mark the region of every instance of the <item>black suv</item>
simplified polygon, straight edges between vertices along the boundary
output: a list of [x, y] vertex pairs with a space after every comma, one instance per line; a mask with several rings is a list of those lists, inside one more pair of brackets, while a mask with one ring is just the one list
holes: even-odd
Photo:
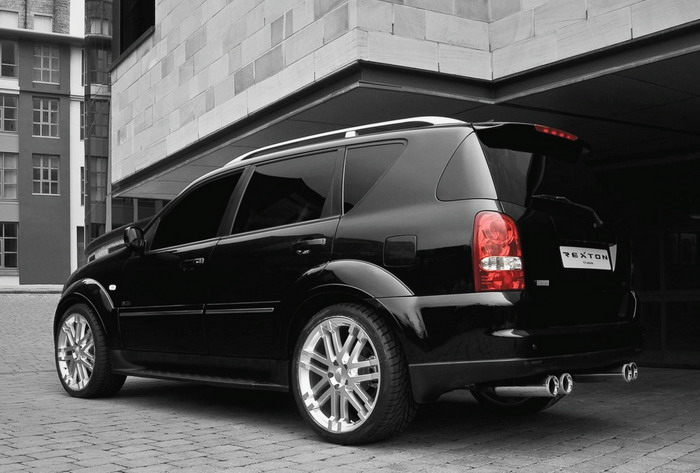
[[124, 247], [76, 271], [68, 280], [56, 312], [54, 327], [56, 363], [60, 381], [71, 396], [92, 397], [116, 394], [128, 376], [173, 379], [244, 388], [291, 391], [303, 417], [318, 434], [333, 442], [349, 444], [379, 440], [402, 430], [413, 418], [417, 403], [433, 401], [449, 390], [468, 388], [482, 405], [501, 412], [524, 413], [546, 409], [571, 391], [574, 380], [635, 379], [638, 371], [633, 361], [642, 340], [634, 293], [630, 289], [631, 267], [629, 243], [621, 223], [579, 157], [585, 146], [576, 136], [544, 126], [508, 123], [471, 124], [449, 119], [425, 117], [358, 127], [296, 140], [254, 151], [195, 181], [143, 228], [126, 228]]

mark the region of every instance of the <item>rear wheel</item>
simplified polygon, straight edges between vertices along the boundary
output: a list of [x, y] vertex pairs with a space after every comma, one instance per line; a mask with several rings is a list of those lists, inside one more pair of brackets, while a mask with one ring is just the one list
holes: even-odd
[[104, 331], [93, 311], [86, 304], [76, 304], [66, 310], [59, 321], [55, 335], [55, 360], [59, 378], [67, 393], [75, 397], [88, 398], [108, 396], [117, 393], [124, 383], [126, 376], [112, 374], [106, 343]]
[[415, 414], [416, 406], [412, 396], [406, 363], [399, 343], [391, 329], [377, 313], [363, 306], [352, 304], [338, 304], [321, 310], [307, 323], [300, 336], [293, 356], [292, 377], [293, 392], [298, 407], [303, 417], [320, 436], [332, 442], [342, 444], [360, 444], [379, 440], [400, 432], [409, 424]]
[[535, 413], [550, 407], [560, 400], [562, 396], [551, 397], [512, 397], [500, 396], [487, 392], [473, 390], [471, 392], [474, 397], [481, 405], [490, 410], [499, 414], [510, 415], [526, 415]]

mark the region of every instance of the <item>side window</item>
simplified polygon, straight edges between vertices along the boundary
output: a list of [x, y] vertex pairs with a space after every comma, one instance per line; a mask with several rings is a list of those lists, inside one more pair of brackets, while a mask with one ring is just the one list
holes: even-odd
[[332, 215], [332, 202], [333, 180], [339, 149], [257, 166], [247, 187], [239, 209], [233, 231], [235, 233], [245, 232], [312, 220]]
[[345, 167], [344, 212], [348, 212], [363, 198], [403, 151], [405, 147], [405, 143], [389, 143], [387, 144], [378, 144], [348, 149], [346, 159]]
[[178, 201], [174, 205], [161, 219], [152, 242], [151, 249], [156, 249], [185, 244], [215, 237], [228, 204], [232, 193], [241, 176], [241, 172], [219, 178], [196, 188]]

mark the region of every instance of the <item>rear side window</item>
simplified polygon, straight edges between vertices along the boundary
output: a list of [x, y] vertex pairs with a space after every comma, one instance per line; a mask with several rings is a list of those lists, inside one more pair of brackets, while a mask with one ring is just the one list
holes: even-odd
[[233, 232], [238, 233], [302, 222], [331, 216], [333, 212], [333, 185], [336, 165], [338, 162], [339, 150], [325, 152], [266, 164], [256, 167], [243, 197], [235, 222]]
[[208, 239], [217, 236], [218, 230], [232, 193], [242, 173], [236, 173], [209, 182], [196, 188], [174, 203], [172, 207], [161, 219], [152, 242], [151, 249], [164, 248]]
[[405, 143], [385, 143], [348, 149], [345, 163], [344, 212], [348, 212], [357, 205], [400, 155], [405, 147]]
[[476, 136], [473, 132], [459, 146], [446, 167], [438, 184], [436, 194], [438, 199], [442, 201], [450, 201], [479, 198], [496, 199], [496, 194], [489, 169], [484, 158], [484, 153]]

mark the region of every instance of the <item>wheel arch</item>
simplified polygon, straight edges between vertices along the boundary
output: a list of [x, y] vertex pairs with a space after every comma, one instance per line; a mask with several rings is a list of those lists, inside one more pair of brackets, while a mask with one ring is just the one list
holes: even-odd
[[114, 312], [114, 305], [107, 291], [97, 280], [87, 278], [77, 281], [72, 284], [65, 290], [58, 304], [54, 317], [53, 330], [55, 335], [60, 318], [67, 309], [73, 305], [82, 303], [88, 305], [93, 310], [103, 329], [108, 340], [108, 344], [114, 347], [117, 342], [118, 336], [117, 323], [116, 318], [112, 316]]
[[317, 268], [307, 273], [298, 280], [293, 291], [295, 297], [285, 305], [290, 316], [281, 339], [285, 341], [284, 354], [290, 360], [298, 338], [307, 321], [322, 308], [341, 303], [356, 303], [372, 309], [385, 319], [396, 332], [402, 342], [407, 337], [412, 338], [418, 334], [414, 325], [405, 321], [401, 314], [393, 313], [377, 299], [384, 297], [392, 297], [413, 296], [412, 291], [394, 275], [382, 267], [364, 261], [354, 260], [339, 260], [328, 263], [324, 268]]

